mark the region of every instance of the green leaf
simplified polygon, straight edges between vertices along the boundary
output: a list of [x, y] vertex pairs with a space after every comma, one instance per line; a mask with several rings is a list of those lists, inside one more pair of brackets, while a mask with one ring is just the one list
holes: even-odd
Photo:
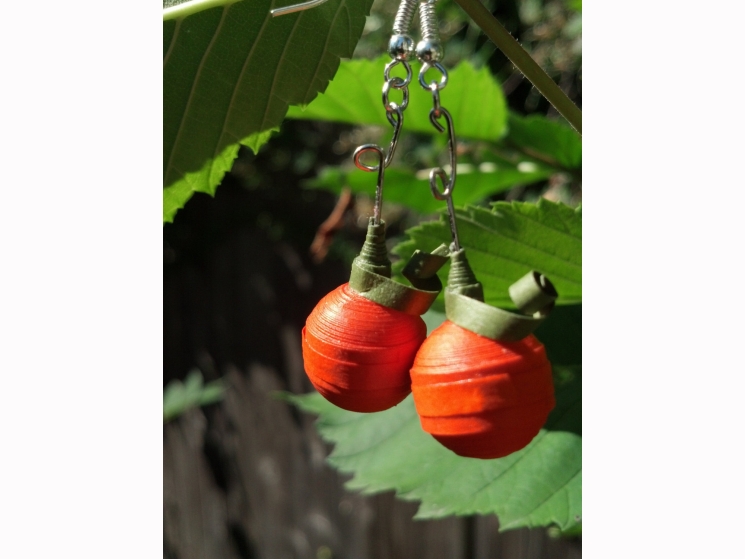
[[172, 420], [190, 409], [218, 402], [223, 398], [225, 389], [222, 381], [218, 380], [204, 385], [201, 373], [196, 369], [189, 372], [184, 383], [178, 380], [171, 381], [164, 390], [163, 414], [165, 422]]
[[445, 313], [438, 311], [434, 309], [430, 308], [422, 317], [427, 327], [427, 336], [446, 319]]
[[171, 381], [164, 391], [164, 398], [163, 409], [164, 421], [167, 421], [181, 414], [186, 408], [185, 404], [186, 396], [186, 392], [183, 384], [179, 381]]
[[557, 391], [557, 414], [552, 413], [546, 426], [526, 448], [506, 457], [493, 460], [483, 460], [459, 457], [438, 443], [421, 429], [411, 396], [395, 407], [380, 413], [358, 414], [335, 407], [316, 393], [302, 396], [284, 395], [285, 399], [307, 412], [318, 414], [317, 428], [322, 437], [336, 446], [327, 461], [342, 472], [355, 474], [346, 487], [369, 495], [394, 489], [400, 499], [421, 501], [416, 518], [440, 518], [452, 515], [495, 514], [499, 517], [500, 530], [556, 524], [561, 530], [569, 530], [581, 522], [581, 437], [571, 431], [551, 429], [557, 421], [567, 423], [566, 415], [582, 410], [576, 404], [577, 386], [581, 386], [578, 372], [570, 371], [571, 380], [559, 379], [562, 384]]
[[[563, 204], [541, 199], [537, 204], [521, 202], [496, 202], [491, 210], [472, 206], [455, 209], [459, 239], [477, 278], [484, 285], [485, 301], [491, 305], [508, 308], [514, 307], [507, 292], [510, 285], [532, 269], [544, 274], [554, 283], [559, 295], [557, 304], [573, 304], [581, 301], [581, 208], [574, 209]], [[401, 258], [394, 269], [398, 272], [416, 249], [430, 252], [441, 244], [451, 242], [451, 234], [447, 219], [443, 214], [439, 221], [426, 222], [407, 230], [408, 240], [398, 244], [392, 251]], [[449, 268], [447, 264], [439, 273], [445, 285]]]
[[197, 370], [193, 370], [188, 373], [184, 385], [185, 390], [184, 401], [184, 406], [190, 408], [198, 405], [203, 387], [203, 379], [201, 373]]
[[581, 138], [575, 130], [566, 125], [548, 119], [539, 115], [534, 115], [523, 117], [511, 112], [508, 121], [509, 131], [506, 141], [520, 148], [527, 154], [543, 160], [548, 164], [557, 165], [569, 170], [581, 168], [582, 150]]
[[[383, 71], [391, 57], [385, 55], [375, 60], [351, 60], [342, 62], [334, 79], [324, 94], [319, 96], [305, 108], [293, 107], [288, 111], [288, 118], [323, 120], [355, 124], [378, 125], [390, 128], [381, 99], [381, 89], [384, 82]], [[448, 83], [441, 93], [441, 104], [451, 112], [457, 137], [495, 141], [504, 134], [506, 122], [506, 102], [501, 88], [485, 66], [478, 71], [469, 63], [464, 61], [450, 71]], [[440, 134], [429, 121], [429, 113], [433, 103], [431, 93], [423, 89], [418, 82], [419, 63], [412, 64], [414, 76], [409, 86], [410, 102], [404, 114], [404, 131]], [[404, 73], [399, 65], [390, 74], [403, 77]], [[430, 71], [427, 75], [427, 80], [439, 79], [436, 71]], [[400, 104], [402, 98], [392, 93], [390, 99]]]
[[296, 14], [273, 18], [268, 14], [274, 0], [244, 0], [240, 1], [206, 1], [186, 2], [164, 11], [163, 35], [164, 39], [164, 221], [169, 222], [195, 191], [213, 195], [225, 172], [229, 170], [242, 142], [256, 152], [283, 120], [289, 104], [307, 104], [325, 88], [337, 69], [341, 57], [351, 57], [373, 0], [331, 0], [322, 6]]
[[[401, 499], [422, 501], [416, 518], [438, 518], [450, 515], [495, 513], [499, 517], [501, 530], [555, 524], [562, 535], [581, 534], [581, 466], [582, 400], [581, 365], [571, 365], [570, 359], [581, 359], [581, 306], [573, 305], [556, 308], [551, 316], [536, 332], [554, 365], [554, 381], [557, 403], [539, 436], [522, 451], [498, 460], [478, 460], [459, 457], [443, 447], [421, 430], [411, 397], [391, 410], [373, 414], [357, 414], [335, 407], [317, 394], [298, 396], [285, 393], [277, 394], [280, 399], [291, 402], [307, 412], [321, 415], [316, 427], [324, 439], [337, 445], [327, 461], [342, 472], [355, 474], [346, 487], [371, 494], [394, 489]], [[423, 317], [430, 332], [444, 320], [444, 314], [431, 309]]]
[[[459, 201], [464, 204], [477, 203], [494, 194], [508, 190], [516, 186], [530, 184], [547, 178], [553, 174], [554, 170], [531, 162], [522, 162], [516, 165], [505, 160], [498, 163], [489, 162], [476, 166], [468, 164], [457, 165], [457, 193]], [[406, 169], [391, 167], [386, 170], [385, 179], [384, 202], [392, 202], [404, 205], [423, 214], [435, 213], [444, 207], [444, 203], [434, 198], [429, 187], [429, 169], [417, 172]], [[307, 187], [328, 189], [338, 194], [344, 186], [349, 186], [353, 192], [374, 195], [377, 173], [370, 173], [354, 168], [348, 172], [336, 167], [327, 167], [321, 171], [318, 177], [307, 182]]]

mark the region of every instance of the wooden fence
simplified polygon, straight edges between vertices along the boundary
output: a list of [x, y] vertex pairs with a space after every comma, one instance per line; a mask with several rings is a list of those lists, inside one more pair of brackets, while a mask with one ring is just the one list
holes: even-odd
[[[300, 354], [300, 330], [308, 313], [323, 295], [347, 279], [348, 267], [332, 261], [314, 267], [303, 250], [285, 240], [272, 240], [271, 234], [253, 226], [256, 216], [245, 215], [253, 206], [242, 188], [224, 184], [210, 204], [190, 204], [164, 234], [164, 381], [184, 377], [191, 367], [200, 367], [207, 380], [223, 377], [228, 385], [224, 402], [189, 412], [164, 426], [164, 559], [573, 559], [581, 557], [581, 543], [549, 538], [543, 528], [498, 533], [496, 517], [456, 517], [434, 521], [412, 521], [418, 504], [398, 500], [390, 493], [366, 497], [344, 490], [344, 478], [324, 462], [331, 448], [318, 438], [312, 418], [271, 397], [273, 390], [310, 391]], [[331, 208], [321, 208], [313, 215], [301, 200], [296, 210], [284, 199], [281, 210], [308, 239]], [[260, 207], [271, 210], [271, 199]]]

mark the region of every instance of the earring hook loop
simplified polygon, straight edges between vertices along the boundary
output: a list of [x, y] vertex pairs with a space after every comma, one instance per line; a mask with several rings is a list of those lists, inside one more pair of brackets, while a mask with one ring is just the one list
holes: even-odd
[[[374, 206], [373, 211], [373, 221], [374, 225], [379, 225], [381, 220], [382, 200], [384, 178], [385, 166], [385, 162], [386, 158], [382, 148], [374, 144], [363, 144], [354, 150], [353, 158], [354, 164], [361, 170], [371, 172], [378, 171]], [[364, 153], [373, 151], [378, 155], [378, 165], [374, 166], [369, 166], [361, 161], [361, 157]]]
[[[394, 130], [387, 155], [379, 145], [371, 144], [365, 144], [358, 147], [353, 154], [353, 159], [355, 166], [361, 170], [368, 172], [378, 172], [374, 209], [374, 222], [377, 226], [380, 222], [382, 207], [382, 195], [385, 169], [390, 165], [396, 150], [403, 123], [403, 107], [397, 105], [387, 112], [387, 116], [394, 126]], [[362, 154], [370, 151], [375, 152], [378, 156], [378, 164], [374, 166], [368, 165], [361, 161]]]
[[[449, 177], [442, 167], [433, 168], [429, 175], [430, 189], [435, 199], [446, 201], [452, 240], [451, 250], [460, 251], [460, 246], [455, 218], [455, 212], [452, 199], [457, 173], [456, 142], [452, 117], [448, 110], [440, 106], [430, 111], [430, 121], [439, 132], [444, 132], [445, 128], [438, 122], [438, 118], [445, 117], [448, 136], [448, 148], [451, 171]], [[438, 176], [444, 189], [439, 191]]]

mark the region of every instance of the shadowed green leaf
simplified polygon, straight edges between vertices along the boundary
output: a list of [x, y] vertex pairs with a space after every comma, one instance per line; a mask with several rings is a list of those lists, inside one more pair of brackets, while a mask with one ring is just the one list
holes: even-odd
[[[390, 58], [387, 54], [375, 60], [351, 60], [342, 62], [334, 79], [327, 89], [305, 108], [293, 107], [287, 113], [288, 118], [334, 121], [355, 124], [379, 125], [390, 128], [382, 102], [381, 89], [384, 81], [383, 71]], [[452, 115], [457, 137], [495, 141], [504, 134], [506, 122], [506, 105], [503, 92], [486, 67], [476, 70], [469, 62], [461, 62], [458, 66], [449, 71], [449, 80], [441, 95], [441, 103]], [[409, 86], [410, 102], [404, 114], [404, 131], [439, 134], [428, 118], [433, 103], [431, 93], [423, 89], [417, 79], [420, 64], [417, 62], [411, 65], [414, 76]], [[435, 70], [427, 73], [427, 81], [441, 78]], [[400, 103], [402, 98], [398, 91], [390, 95], [390, 100]], [[403, 77], [404, 73], [399, 65], [390, 74]]]
[[203, 406], [218, 402], [223, 398], [225, 388], [223, 382], [219, 380], [204, 385], [201, 373], [196, 369], [189, 372], [184, 382], [177, 380], [171, 381], [164, 389], [163, 411], [164, 423], [174, 419], [188, 410], [199, 406]]
[[242, 142], [256, 152], [283, 120], [289, 104], [306, 104], [325, 88], [337, 69], [341, 57], [351, 57], [373, 0], [332, 0], [314, 9], [273, 19], [268, 11], [278, 3], [273, 0], [242, 0], [235, 2], [188, 2], [172, 8], [175, 19], [167, 19], [163, 25], [164, 49], [164, 221], [169, 222], [195, 191], [213, 195], [225, 172], [229, 170]]
[[[508, 293], [508, 286], [533, 269], [546, 275], [554, 284], [559, 294], [557, 304], [573, 304], [581, 301], [581, 210], [541, 198], [537, 204], [521, 202], [496, 202], [491, 210], [472, 206], [456, 209], [456, 218], [460, 243], [464, 249], [477, 279], [484, 285], [485, 301], [491, 305], [508, 308], [513, 306]], [[429, 253], [442, 243], [451, 243], [451, 232], [446, 217], [442, 215], [439, 221], [425, 222], [406, 231], [409, 239], [395, 246], [392, 252], [403, 259], [393, 267], [398, 272], [417, 248]], [[449, 268], [447, 264], [438, 272], [445, 285]]]
[[550, 416], [546, 426], [526, 448], [502, 459], [484, 460], [459, 457], [438, 443], [422, 430], [411, 396], [394, 408], [379, 413], [361, 414], [338, 409], [316, 393], [300, 396], [284, 394], [282, 398], [308, 412], [320, 415], [316, 425], [321, 436], [336, 446], [327, 461], [341, 472], [355, 474], [346, 487], [369, 495], [394, 489], [400, 499], [421, 501], [415, 519], [438, 518], [452, 515], [495, 514], [499, 517], [500, 530], [555, 525], [564, 531], [575, 527], [581, 519], [581, 437], [569, 430], [552, 430], [552, 423], [559, 427], [570, 422], [566, 417], [578, 414], [582, 408], [576, 406], [580, 374], [569, 369], [570, 380], [560, 379], [557, 394], [559, 417]]

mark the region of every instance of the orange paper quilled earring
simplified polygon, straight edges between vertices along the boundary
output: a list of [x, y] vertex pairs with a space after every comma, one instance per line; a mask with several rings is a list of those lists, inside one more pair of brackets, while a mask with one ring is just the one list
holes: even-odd
[[[411, 392], [409, 372], [416, 353], [426, 336], [426, 327], [420, 315], [426, 312], [443, 287], [436, 273], [447, 259], [447, 248], [443, 245], [431, 254], [416, 252], [402, 272], [412, 285], [406, 285], [391, 279], [391, 266], [385, 244], [385, 224], [381, 219], [384, 172], [394, 155], [409, 98], [408, 87], [413, 75], [409, 63], [413, 41], [405, 35], [413, 15], [410, 2], [401, 6], [393, 28], [394, 34], [389, 50], [392, 60], [384, 70], [383, 102], [387, 118], [395, 130], [386, 156], [378, 145], [368, 144], [358, 147], [354, 155], [355, 166], [365, 171], [376, 172], [378, 176], [373, 216], [369, 221], [366, 239], [360, 254], [353, 262], [350, 280], [323, 298], [311, 313], [302, 332], [302, 347], [305, 370], [310, 380], [319, 393], [336, 406], [355, 412], [375, 412], [385, 410], [399, 403]], [[369, 166], [360, 159], [367, 152], [374, 152], [379, 160], [376, 166]], [[389, 76], [391, 69], [400, 63], [406, 72], [406, 78]], [[399, 105], [389, 99], [392, 90], [401, 90], [404, 99]]]
[[390, 279], [391, 271], [385, 248], [385, 223], [371, 218], [368, 227], [367, 237], [360, 254], [353, 262], [350, 280], [323, 298], [310, 314], [302, 331], [302, 347], [305, 370], [314, 387], [330, 402], [346, 410], [360, 412], [375, 412], [385, 410], [399, 403], [411, 392], [409, 371], [416, 353], [426, 336], [426, 326], [420, 315], [427, 311], [442, 288], [436, 272], [447, 259], [445, 246], [431, 254], [415, 253], [403, 273], [413, 285], [409, 286]]
[[520, 316], [483, 303], [483, 291], [471, 272], [463, 249], [451, 253], [451, 269], [446, 290], [446, 321], [432, 332], [419, 349], [411, 369], [412, 389], [415, 405], [423, 429], [446, 447], [461, 456], [487, 459], [503, 457], [523, 448], [537, 435], [555, 404], [551, 367], [542, 344], [530, 333], [544, 317], [555, 296], [553, 287], [544, 276], [533, 271], [511, 286], [510, 293], [519, 310], [528, 313], [539, 308], [533, 316]]
[[[503, 457], [527, 446], [545, 423], [549, 413], [555, 405], [551, 366], [543, 345], [531, 334], [552, 309], [557, 295], [555, 288], [545, 276], [532, 271], [509, 287], [509, 294], [520, 314], [509, 312], [484, 303], [483, 287], [477, 280], [459, 243], [452, 200], [455, 177], [455, 164], [450, 179], [443, 193], [438, 190], [437, 177], [448, 178], [442, 169], [433, 169], [430, 174], [430, 187], [435, 198], [446, 200], [453, 242], [450, 247], [451, 266], [445, 291], [446, 320], [424, 341], [416, 355], [411, 371], [413, 397], [422, 428], [443, 445], [460, 456], [487, 459]], [[448, 114], [448, 123], [452, 133], [452, 123]]]

